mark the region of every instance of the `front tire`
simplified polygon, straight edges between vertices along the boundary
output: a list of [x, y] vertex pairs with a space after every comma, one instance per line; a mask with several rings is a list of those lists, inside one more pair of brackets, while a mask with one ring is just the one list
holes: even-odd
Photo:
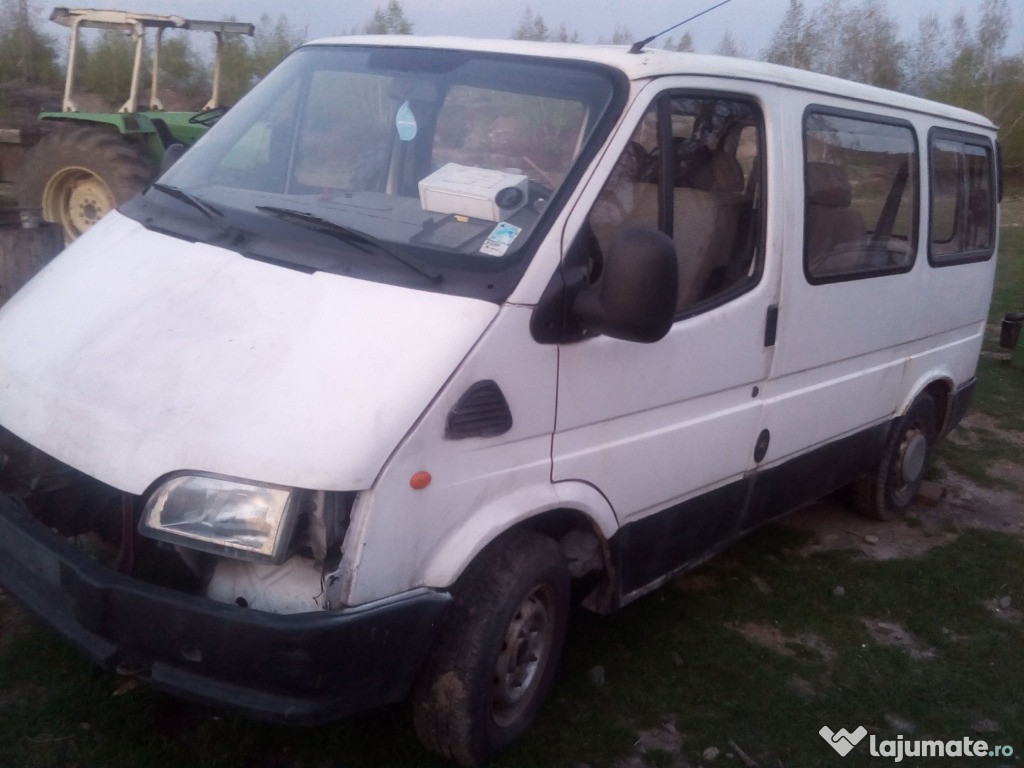
[[436, 649], [417, 683], [413, 696], [413, 720], [420, 739], [429, 749], [466, 766], [479, 766], [523, 734], [534, 720], [552, 682], [564, 641], [569, 611], [570, 583], [568, 571], [558, 544], [546, 536], [527, 530], [510, 532], [493, 543], [472, 563], [453, 590], [454, 603]]
[[869, 517], [880, 520], [892, 520], [901, 517], [912, 502], [923, 481], [938, 434], [937, 405], [929, 395], [921, 395], [913, 402], [905, 415], [898, 421], [889, 438], [877, 469], [854, 485], [854, 506], [857, 511]]
[[138, 148], [112, 129], [88, 125], [60, 126], [41, 140], [26, 154], [17, 188], [20, 206], [41, 208], [43, 220], [61, 224], [65, 242], [70, 243], [117, 206], [139, 193], [151, 179], [154, 170]]

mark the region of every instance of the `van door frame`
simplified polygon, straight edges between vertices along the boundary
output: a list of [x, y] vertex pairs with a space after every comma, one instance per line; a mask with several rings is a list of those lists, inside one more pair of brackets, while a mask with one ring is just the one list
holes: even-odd
[[[783, 198], [776, 107], [780, 87], [773, 84], [715, 78], [672, 76], [650, 82], [636, 97], [567, 220], [563, 231], [562, 254], [569, 254], [604, 184], [644, 115], [656, 100], [671, 93], [715, 96], [754, 103], [761, 113], [760, 162], [763, 197], [759, 240], [760, 279], [738, 295], [725, 291], [720, 302], [699, 311], [681, 313], [666, 338], [652, 346], [597, 337], [559, 347], [559, 385], [555, 433], [552, 442], [552, 482], [582, 481], [594, 485], [610, 500], [621, 527], [610, 543], [623, 601], [640, 595], [724, 548], [735, 539], [750, 490], [762, 420], [761, 385], [769, 373], [774, 346], [773, 317], [778, 300], [783, 233], [780, 208], [771, 203]], [[635, 412], [618, 411], [608, 401], [614, 398], [614, 376], [628, 365], [644, 365], [682, 380], [691, 378], [686, 365], [658, 359], [658, 355], [689, 338], [707, 339], [709, 334], [733, 346], [733, 355], [719, 345], [703, 362], [714, 365], [719, 357], [743, 372], [730, 386], [719, 386], [719, 376], [712, 375], [704, 386], [672, 403], [641, 402]], [[638, 461], [623, 445], [649, 439], [645, 460]], [[687, 454], [678, 464], [664, 458], [672, 447]], [[602, 390], [593, 384], [597, 379], [613, 386]], [[589, 350], [593, 359], [589, 366], [581, 356]], [[678, 419], [675, 429], [661, 419]], [[588, 423], [602, 407], [607, 413]], [[615, 468], [630, 465], [630, 471]]]

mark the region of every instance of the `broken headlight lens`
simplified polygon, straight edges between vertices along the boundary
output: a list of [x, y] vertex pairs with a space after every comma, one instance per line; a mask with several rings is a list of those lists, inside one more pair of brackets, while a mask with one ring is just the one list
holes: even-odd
[[256, 484], [222, 478], [197, 475], [180, 475], [172, 477], [157, 487], [147, 500], [139, 527], [140, 533], [148, 537], [187, 547], [232, 557], [267, 562], [279, 562], [285, 556], [296, 516], [299, 492], [294, 489]]

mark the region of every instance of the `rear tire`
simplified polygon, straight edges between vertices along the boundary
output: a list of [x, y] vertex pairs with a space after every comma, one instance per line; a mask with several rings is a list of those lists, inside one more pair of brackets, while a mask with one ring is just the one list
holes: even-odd
[[25, 156], [17, 188], [18, 201], [22, 207], [41, 208], [43, 220], [60, 224], [63, 230], [65, 242], [70, 243], [117, 206], [139, 193], [153, 177], [153, 168], [138, 148], [113, 130], [92, 125], [62, 126], [39, 141]]
[[889, 438], [877, 469], [854, 484], [854, 508], [861, 514], [879, 520], [891, 520], [901, 518], [917, 493], [924, 478], [938, 434], [937, 405], [929, 395], [921, 395], [913, 402], [905, 415], [898, 421]]
[[533, 721], [552, 682], [563, 645], [569, 612], [570, 584], [568, 571], [559, 546], [551, 539], [529, 530], [518, 530], [501, 537], [476, 558], [453, 589], [454, 602], [442, 635], [413, 692], [413, 718], [419, 738], [429, 749], [466, 766], [480, 765], [522, 735]]

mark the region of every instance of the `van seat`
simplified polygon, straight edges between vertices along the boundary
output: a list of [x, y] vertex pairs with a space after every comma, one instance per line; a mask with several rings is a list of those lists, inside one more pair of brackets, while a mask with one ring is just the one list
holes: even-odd
[[[681, 311], [700, 300], [706, 295], [716, 273], [723, 275], [728, 272], [735, 254], [742, 211], [749, 203], [744, 193], [744, 178], [742, 170], [734, 157], [723, 151], [708, 151], [686, 174], [684, 185], [673, 188], [673, 235], [678, 261], [678, 290], [677, 311]], [[639, 225], [658, 228], [659, 195], [657, 182], [637, 181], [635, 170], [644, 166], [636, 157], [637, 153], [631, 145], [621, 158], [590, 217], [591, 227], [602, 249], [609, 245], [615, 232], [624, 225]]]
[[823, 162], [809, 162], [806, 166], [806, 246], [809, 272], [813, 276], [818, 277], [845, 273], [858, 266], [864, 255], [866, 228], [860, 212], [850, 207], [852, 199], [851, 187], [845, 171], [841, 166]]

